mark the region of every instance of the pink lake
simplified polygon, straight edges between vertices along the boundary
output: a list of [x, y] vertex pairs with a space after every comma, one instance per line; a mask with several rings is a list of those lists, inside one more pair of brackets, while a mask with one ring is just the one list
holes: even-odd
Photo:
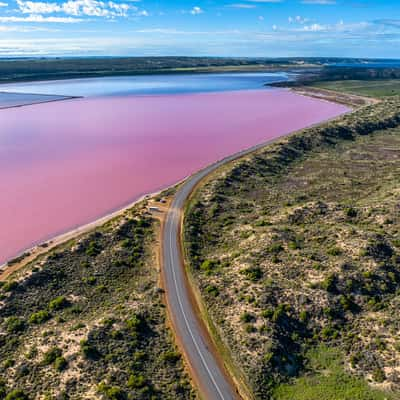
[[210, 163], [243, 149], [333, 117], [349, 110], [344, 106], [301, 96], [285, 90], [248, 91], [152, 96], [132, 96], [77, 99], [4, 110], [0, 112], [0, 265], [33, 245], [96, 219], [127, 204], [143, 195], [168, 186]]

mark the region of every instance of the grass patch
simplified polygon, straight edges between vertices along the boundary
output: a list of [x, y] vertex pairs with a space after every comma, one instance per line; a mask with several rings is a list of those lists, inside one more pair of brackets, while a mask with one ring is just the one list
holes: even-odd
[[379, 400], [387, 400], [396, 399], [393, 395], [376, 390], [371, 389], [363, 379], [354, 376], [345, 371], [343, 361], [340, 352], [336, 349], [327, 347], [323, 345], [308, 352], [306, 356], [307, 357], [308, 369], [305, 375], [299, 378], [294, 379], [292, 383], [279, 385], [274, 391], [274, 400]]
[[381, 98], [400, 95], [400, 79], [387, 79], [383, 80], [354, 80], [332, 81], [313, 82], [312, 86], [319, 88], [331, 90], [345, 93], [377, 98]]

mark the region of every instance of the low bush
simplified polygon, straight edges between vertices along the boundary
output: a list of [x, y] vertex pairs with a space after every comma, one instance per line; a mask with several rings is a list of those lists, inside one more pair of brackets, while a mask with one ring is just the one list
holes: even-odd
[[56, 347], [53, 347], [44, 353], [43, 361], [42, 359], [42, 364], [47, 366], [48, 365], [53, 364], [56, 360], [56, 359], [61, 357], [62, 355], [62, 351], [60, 348]]
[[49, 309], [53, 311], [57, 310], [61, 310], [65, 308], [70, 306], [70, 303], [65, 296], [59, 296], [51, 301], [50, 301], [49, 305]]
[[51, 318], [51, 314], [47, 311], [46, 310], [42, 310], [32, 314], [31, 315], [29, 318], [29, 322], [32, 324], [41, 324], [47, 321]]
[[22, 319], [18, 317], [13, 316], [8, 318], [5, 320], [6, 330], [10, 333], [16, 333], [21, 332], [25, 329], [26, 325], [25, 321]]
[[29, 398], [23, 390], [17, 389], [15, 389], [10, 392], [9, 392], [5, 398], [5, 400], [29, 400]]

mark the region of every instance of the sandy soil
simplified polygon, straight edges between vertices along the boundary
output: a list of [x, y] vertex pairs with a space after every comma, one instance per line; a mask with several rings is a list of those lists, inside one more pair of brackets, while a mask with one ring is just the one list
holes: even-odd
[[291, 88], [292, 91], [298, 94], [318, 99], [341, 104], [348, 106], [352, 108], [358, 108], [360, 107], [378, 103], [381, 101], [370, 97], [366, 97], [344, 93], [341, 93], [331, 90], [313, 87], [303, 86], [305, 87], [297, 87]]

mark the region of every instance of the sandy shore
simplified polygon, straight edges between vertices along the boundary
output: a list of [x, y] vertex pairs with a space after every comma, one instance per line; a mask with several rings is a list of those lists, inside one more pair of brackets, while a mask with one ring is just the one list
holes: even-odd
[[151, 201], [165, 191], [172, 189], [188, 178], [186, 178], [181, 181], [155, 192], [148, 194], [142, 196], [136, 200], [121, 208], [97, 219], [91, 222], [68, 231], [36, 245], [21, 252], [14, 260], [21, 258], [21, 260], [11, 264], [8, 263], [13, 261], [11, 260], [1, 265], [0, 266], [0, 281], [4, 281], [14, 272], [22, 268], [34, 260], [39, 256], [48, 252], [54, 248], [93, 230], [116, 218], [121, 216], [136, 205], [145, 201]]

